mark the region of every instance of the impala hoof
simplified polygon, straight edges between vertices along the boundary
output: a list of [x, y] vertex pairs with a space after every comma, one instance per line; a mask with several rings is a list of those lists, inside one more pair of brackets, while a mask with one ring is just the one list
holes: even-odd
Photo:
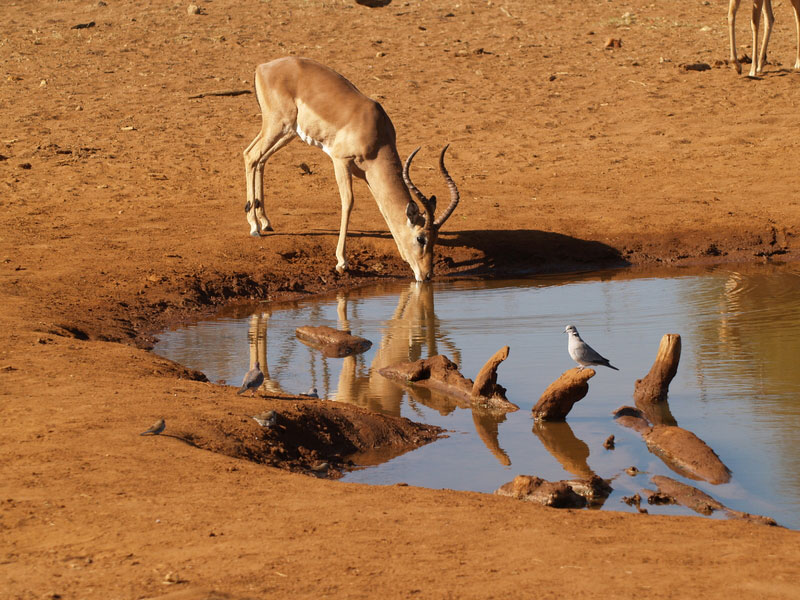
[[262, 236], [258, 230], [255, 231], [251, 231], [250, 234], [252, 237], [256, 237], [257, 238]]

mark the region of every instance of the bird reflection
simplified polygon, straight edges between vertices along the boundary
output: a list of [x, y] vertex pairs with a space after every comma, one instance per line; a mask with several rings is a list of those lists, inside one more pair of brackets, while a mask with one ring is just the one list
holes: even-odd
[[262, 312], [251, 316], [248, 331], [249, 355], [250, 353], [249, 366], [250, 370], [254, 369], [256, 364], [260, 366], [264, 379], [261, 387], [270, 393], [282, 393], [284, 392], [279, 383], [270, 377], [269, 369], [267, 359], [267, 336], [268, 322], [270, 315], [268, 312]]

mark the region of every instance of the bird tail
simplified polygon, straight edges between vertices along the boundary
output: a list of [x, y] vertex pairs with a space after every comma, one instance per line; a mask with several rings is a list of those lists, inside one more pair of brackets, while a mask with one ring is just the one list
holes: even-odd
[[245, 392], [248, 389], [245, 387], [243, 387], [236, 391], [237, 395], [239, 395]]
[[609, 363], [606, 363], [606, 367], [607, 366], [612, 369], [615, 370], [619, 371], [620, 370], [616, 367], [615, 367]]

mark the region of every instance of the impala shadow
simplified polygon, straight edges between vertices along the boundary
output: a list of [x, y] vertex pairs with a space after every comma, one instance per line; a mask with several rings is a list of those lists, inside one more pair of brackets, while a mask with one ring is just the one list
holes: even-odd
[[452, 268], [468, 268], [471, 273], [480, 274], [490, 271], [494, 274], [529, 272], [547, 272], [564, 269], [625, 267], [631, 265], [616, 248], [597, 241], [580, 239], [557, 233], [534, 230], [491, 230], [483, 231], [442, 232], [437, 243], [442, 248], [471, 247], [479, 252], [478, 256], [466, 259], [454, 260], [448, 265]]
[[[489, 273], [493, 275], [552, 272], [562, 270], [598, 269], [630, 266], [630, 264], [616, 248], [595, 240], [585, 240], [557, 233], [534, 230], [474, 230], [470, 231], [445, 231], [438, 236], [436, 256], [438, 261], [443, 261], [450, 269], [457, 269], [463, 273], [476, 275]], [[390, 232], [375, 230], [348, 231], [348, 239], [391, 239]], [[270, 236], [284, 235], [301, 236], [338, 236], [338, 230], [319, 230], [296, 233], [269, 233]]]

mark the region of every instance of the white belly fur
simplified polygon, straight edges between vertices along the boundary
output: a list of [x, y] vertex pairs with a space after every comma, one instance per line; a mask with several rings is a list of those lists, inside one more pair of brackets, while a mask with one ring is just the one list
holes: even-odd
[[330, 149], [322, 143], [312, 138], [307, 134], [301, 130], [299, 126], [296, 126], [296, 132], [299, 138], [306, 143], [312, 146], [321, 148], [324, 152], [330, 156]]

